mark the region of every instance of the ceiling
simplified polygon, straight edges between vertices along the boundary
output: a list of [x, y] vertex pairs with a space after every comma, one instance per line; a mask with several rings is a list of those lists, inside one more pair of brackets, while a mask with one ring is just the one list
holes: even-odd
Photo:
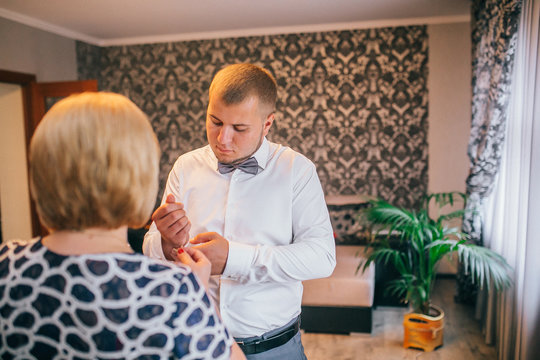
[[465, 21], [469, 19], [469, 0], [0, 0], [0, 16], [15, 21], [74, 39], [86, 41], [98, 45], [111, 45], [152, 42], [188, 40], [298, 32], [341, 30], [345, 29]]

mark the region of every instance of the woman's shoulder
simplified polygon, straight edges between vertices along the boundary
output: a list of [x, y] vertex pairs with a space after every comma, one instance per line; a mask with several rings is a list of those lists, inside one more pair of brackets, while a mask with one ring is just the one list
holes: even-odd
[[28, 240], [18, 239], [13, 239], [3, 242], [0, 246], [0, 258], [11, 255], [19, 254], [25, 250], [30, 250], [43, 247], [41, 245], [40, 237]]

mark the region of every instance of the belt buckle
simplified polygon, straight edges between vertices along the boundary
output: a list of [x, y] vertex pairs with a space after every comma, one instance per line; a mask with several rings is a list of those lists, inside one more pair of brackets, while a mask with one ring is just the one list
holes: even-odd
[[241, 349], [246, 355], [259, 353], [258, 352], [259, 345], [260, 343], [265, 340], [261, 340], [257, 339], [252, 341], [246, 342], [242, 341], [238, 342], [237, 343]]
[[242, 346], [246, 346], [257, 345], [261, 343], [265, 339], [259, 339], [257, 340], [250, 341], [248, 342], [240, 341], [236, 341], [238, 345]]

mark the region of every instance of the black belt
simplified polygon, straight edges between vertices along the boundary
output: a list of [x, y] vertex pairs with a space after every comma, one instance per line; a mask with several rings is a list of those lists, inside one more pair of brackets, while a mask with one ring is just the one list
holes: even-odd
[[267, 351], [282, 345], [286, 343], [296, 335], [299, 330], [299, 321], [296, 322], [279, 333], [265, 339], [260, 339], [260, 338], [246, 342], [241, 341], [237, 341], [239, 346], [245, 355], [255, 354]]

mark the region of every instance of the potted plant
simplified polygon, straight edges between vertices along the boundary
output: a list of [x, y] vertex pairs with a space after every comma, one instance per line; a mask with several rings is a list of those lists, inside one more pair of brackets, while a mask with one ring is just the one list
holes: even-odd
[[[361, 212], [361, 216], [372, 228], [372, 238], [367, 247], [367, 254], [365, 262], [359, 264], [358, 269], [363, 266], [363, 272], [372, 262], [394, 265], [400, 276], [387, 284], [387, 292], [404, 299], [413, 311], [405, 315], [404, 324], [404, 347], [413, 347], [430, 351], [442, 345], [444, 311], [431, 303], [431, 296], [439, 262], [444, 257], [457, 253], [459, 260], [470, 274], [473, 281], [478, 283], [480, 287], [493, 285], [498, 291], [512, 284], [509, 274], [510, 267], [504, 258], [488, 248], [467, 243], [467, 236], [456, 227], [449, 227], [447, 223], [453, 219], [461, 219], [464, 213], [463, 209], [455, 210], [445, 213], [441, 211], [446, 205], [453, 206], [456, 199], [466, 200], [465, 194], [457, 192], [429, 194], [422, 199], [419, 209], [409, 210], [392, 205], [381, 199], [370, 201], [370, 206]], [[432, 205], [436, 205], [437, 217], [430, 217], [430, 209]], [[429, 322], [433, 322], [433, 329], [429, 329]]]

